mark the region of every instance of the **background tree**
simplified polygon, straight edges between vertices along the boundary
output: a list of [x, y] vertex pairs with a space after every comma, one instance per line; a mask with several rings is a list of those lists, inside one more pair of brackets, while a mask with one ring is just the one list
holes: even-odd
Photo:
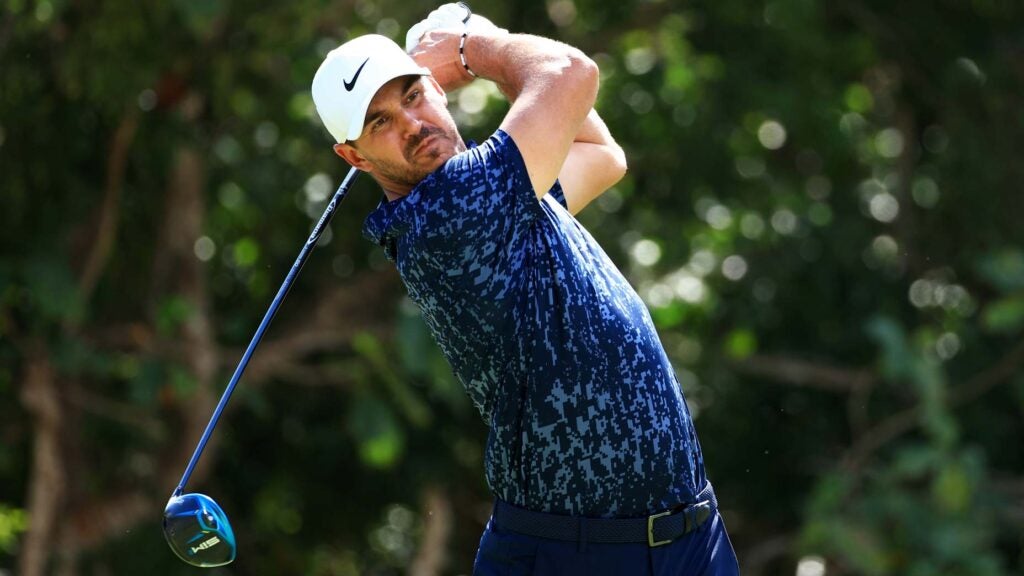
[[[599, 109], [630, 158], [628, 177], [580, 215], [649, 304], [695, 415], [707, 461], [745, 574], [1011, 574], [1024, 572], [1024, 377], [1024, 244], [1016, 212], [1024, 170], [1017, 147], [1024, 139], [1024, 13], [1015, 2], [742, 1], [532, 0], [472, 5], [504, 28], [561, 38], [593, 55], [603, 69]], [[158, 517], [231, 371], [308, 231], [346, 170], [317, 119], [307, 87], [324, 53], [349, 37], [373, 31], [396, 38], [436, 5], [427, 2], [298, 0], [271, 5], [253, 1], [8, 0], [0, 9], [0, 563], [0, 574], [192, 574], [165, 546]], [[341, 210], [250, 365], [190, 486], [214, 495], [233, 519], [240, 547], [238, 560], [219, 574], [467, 574], [490, 504], [480, 461], [486, 430], [434, 345], [382, 252], [360, 237], [361, 221], [381, 197], [371, 180], [363, 178]], [[468, 138], [486, 139], [507, 108], [493, 87], [480, 81], [451, 96], [452, 110]]]

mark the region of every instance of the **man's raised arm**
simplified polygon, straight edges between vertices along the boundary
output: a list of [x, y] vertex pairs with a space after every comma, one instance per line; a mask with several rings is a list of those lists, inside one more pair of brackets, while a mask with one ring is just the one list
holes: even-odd
[[559, 175], [559, 180], [566, 200], [568, 211], [575, 215], [594, 199], [622, 179], [626, 172], [627, 164], [624, 152], [614, 139], [596, 111], [592, 109], [577, 134]]

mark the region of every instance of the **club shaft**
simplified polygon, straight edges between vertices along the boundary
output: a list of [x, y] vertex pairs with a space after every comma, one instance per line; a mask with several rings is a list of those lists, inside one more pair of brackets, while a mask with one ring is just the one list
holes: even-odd
[[222, 395], [173, 495], [177, 496], [181, 495], [224, 409], [244, 371], [251, 357], [276, 313], [280, 305], [287, 295], [292, 285], [305, 263], [310, 253], [329, 224], [334, 214], [360, 172], [353, 167], [346, 176], [324, 211], [292, 266], [243, 355], [227, 387]]

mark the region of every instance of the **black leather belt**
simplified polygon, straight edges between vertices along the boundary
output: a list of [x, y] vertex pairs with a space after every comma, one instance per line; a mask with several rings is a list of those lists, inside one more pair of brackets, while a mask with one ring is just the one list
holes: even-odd
[[717, 508], [717, 501], [711, 484], [707, 483], [705, 487], [697, 496], [695, 504], [639, 518], [593, 518], [559, 515], [532, 511], [517, 507], [501, 500], [496, 501], [492, 522], [499, 528], [522, 534], [543, 538], [577, 542], [610, 543], [646, 543], [651, 547], [661, 546], [695, 530], [705, 523]]

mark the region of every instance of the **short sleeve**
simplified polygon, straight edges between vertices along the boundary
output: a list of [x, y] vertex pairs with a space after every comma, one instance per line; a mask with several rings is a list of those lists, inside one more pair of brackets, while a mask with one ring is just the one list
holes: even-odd
[[557, 179], [553, 186], [549, 191], [548, 194], [554, 198], [564, 209], [568, 210], [568, 206], [567, 201], [565, 197], [564, 192], [558, 180]]

